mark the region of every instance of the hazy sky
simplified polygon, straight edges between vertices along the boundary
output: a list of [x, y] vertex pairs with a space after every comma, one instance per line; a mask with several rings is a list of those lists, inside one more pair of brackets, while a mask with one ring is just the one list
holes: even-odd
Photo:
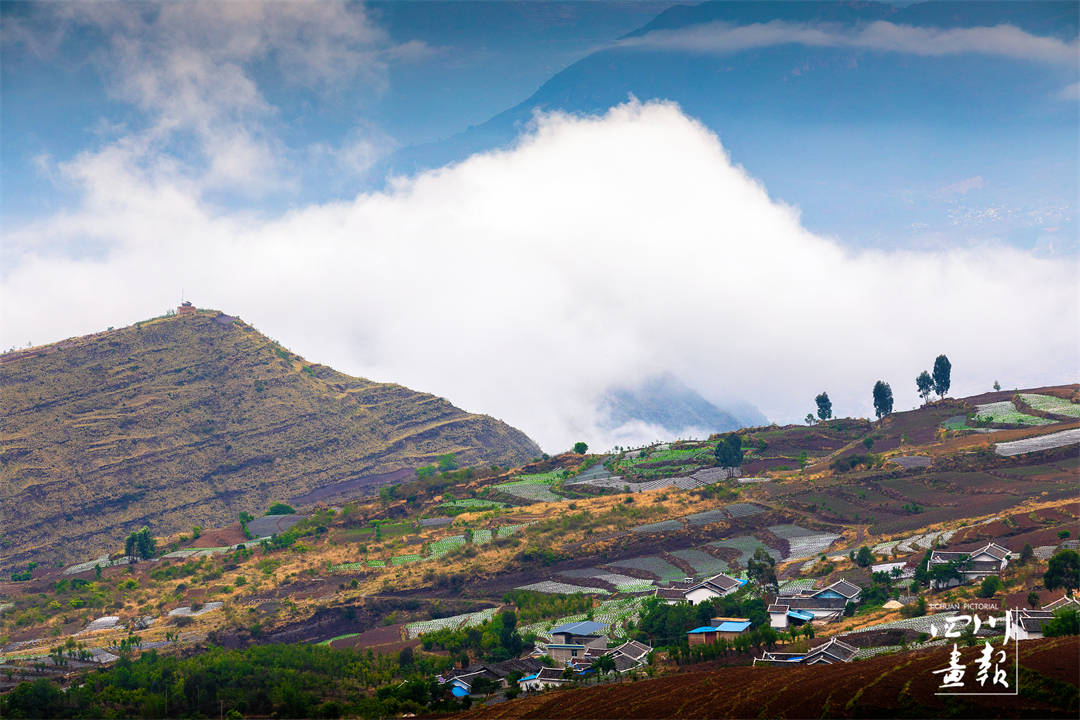
[[[308, 359], [357, 375], [406, 384], [513, 423], [554, 452], [582, 438], [597, 448], [630, 438], [600, 431], [595, 406], [603, 390], [669, 371], [714, 401], [745, 399], [779, 422], [802, 419], [817, 392], [827, 388], [838, 414], [869, 414], [872, 382], [890, 380], [900, 410], [915, 404], [914, 377], [944, 351], [953, 360], [954, 394], [1075, 380], [1079, 356], [1075, 199], [1061, 194], [1076, 177], [1075, 144], [1027, 161], [1036, 168], [1016, 196], [1055, 198], [1049, 206], [1022, 208], [974, 202], [995, 183], [1006, 148], [986, 147], [987, 167], [944, 168], [931, 157], [915, 214], [938, 202], [960, 219], [936, 228], [931, 242], [868, 245], [803, 219], [832, 205], [813, 196], [778, 196], [768, 183], [781, 156], [762, 151], [757, 171], [752, 143], [733, 156], [738, 131], [707, 124], [676, 102], [623, 99], [591, 114], [566, 114], [551, 106], [515, 128], [513, 141], [407, 178], [371, 178], [381, 160], [402, 147], [453, 135], [521, 100], [577, 56], [621, 45], [729, 56], [768, 46], [879, 53], [900, 63], [929, 54], [994, 55], [988, 62], [1021, 63], [1059, 89], [1041, 100], [1061, 134], [1061, 106], [1071, 109], [1076, 136], [1076, 42], [1005, 27], [937, 31], [876, 24], [855, 31], [787, 24], [703, 27], [617, 40], [667, 5], [536, 5], [469, 24], [467, 5], [440, 7], [439, 23], [421, 11], [324, 3], [233, 3], [3, 5], [3, 226], [0, 337], [3, 348], [47, 342], [153, 316], [175, 304], [181, 288], [195, 304], [236, 314]], [[1023, 211], [1036, 241], [995, 232], [995, 222], [1014, 223]], [[793, 192], [822, 173], [807, 163], [795, 182], [776, 181]], [[928, 124], [918, 131], [945, 143], [953, 131]], [[911, 179], [911, 159], [896, 151], [896, 173]], [[1019, 145], [1037, 148], [1039, 140], [1010, 125]]]

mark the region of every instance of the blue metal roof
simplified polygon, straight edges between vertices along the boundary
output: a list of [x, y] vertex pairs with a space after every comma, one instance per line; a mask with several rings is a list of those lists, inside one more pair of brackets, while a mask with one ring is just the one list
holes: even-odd
[[714, 629], [720, 632], [742, 632], [748, 629], [751, 625], [750, 621], [735, 622], [733, 621], [724, 621]]
[[455, 684], [451, 689], [452, 694], [456, 697], [461, 698], [469, 695], [469, 692], [463, 688]]
[[528, 681], [529, 680], [535, 679], [538, 677], [539, 673], [534, 673], [534, 674], [520, 678], [518, 682]]
[[568, 623], [552, 629], [551, 634], [593, 635], [600, 632], [607, 628], [606, 624], [590, 621], [580, 621], [578, 622]]
[[689, 631], [688, 630], [688, 634], [713, 632], [716, 631], [716, 628], [709, 626], [702, 626]]
[[812, 620], [815, 616], [811, 613], [799, 610], [794, 610], [788, 609], [787, 615], [795, 619], [807, 621]]

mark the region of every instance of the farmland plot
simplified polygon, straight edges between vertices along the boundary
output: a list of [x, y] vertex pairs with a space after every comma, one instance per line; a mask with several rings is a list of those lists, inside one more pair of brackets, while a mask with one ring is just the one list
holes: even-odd
[[1021, 394], [1021, 399], [1029, 406], [1033, 409], [1057, 415], [1080, 418], [1080, 404], [1073, 403], [1065, 399], [1047, 395], [1031, 394]]
[[414, 639], [424, 634], [443, 629], [459, 629], [481, 625], [495, 616], [495, 608], [490, 608], [478, 612], [462, 614], [448, 617], [410, 623], [405, 626], [405, 634], [410, 639]]
[[474, 498], [468, 498], [464, 499], [458, 499], [442, 503], [440, 507], [444, 507], [455, 510], [463, 510], [472, 511], [506, 507], [506, 504], [497, 501]]
[[1053, 424], [1054, 421], [1026, 414], [1019, 411], [1010, 400], [1001, 402], [991, 403], [976, 406], [975, 421], [998, 424], [1021, 425], [1042, 425]]
[[446, 538], [440, 539], [429, 544], [428, 549], [428, 553], [431, 558], [436, 559], [441, 558], [452, 550], [458, 547], [463, 546], [466, 542], [464, 535], [456, 535]]
[[647, 572], [662, 580], [678, 580], [685, 577], [685, 573], [680, 569], [672, 565], [659, 556], [645, 556], [616, 561], [608, 564], [613, 567], [622, 567], [631, 568]]
[[490, 542], [493, 538], [493, 532], [489, 529], [478, 529], [473, 532], [472, 543], [476, 545], [482, 545]]
[[343, 563], [331, 566], [328, 570], [333, 573], [344, 572], [353, 572], [362, 570], [370, 566], [364, 562], [353, 562], [351, 563]]
[[886, 555], [891, 554], [892, 550], [901, 542], [897, 540], [879, 543], [872, 548], [872, 552], [877, 555]]
[[404, 565], [423, 560], [424, 556], [417, 554], [406, 554], [408, 555], [395, 556], [390, 559], [390, 563], [393, 565]]
[[760, 514], [766, 511], [764, 507], [751, 503], [736, 503], [723, 507], [733, 518], [749, 517]]
[[704, 526], [713, 523], [725, 521], [729, 518], [728, 514], [721, 508], [707, 511], [686, 516], [684, 519], [692, 526]]
[[1080, 428], [1078, 428], [1010, 442], [999, 443], [995, 444], [995, 452], [1000, 455], [1009, 456], [1067, 446], [1080, 443]]
[[729, 570], [726, 562], [702, 550], [693, 548], [689, 549], [671, 551], [670, 554], [688, 563], [698, 576], [711, 576]]
[[547, 580], [517, 587], [514, 589], [531, 591], [550, 594], [600, 594], [605, 595], [612, 594], [607, 590], [602, 588], [572, 585], [571, 584]]
[[782, 554], [777, 550], [766, 545], [754, 536], [737, 536], [707, 543], [711, 546], [721, 548], [731, 548], [739, 551], [740, 555], [738, 560], [739, 564], [745, 567], [748, 559], [752, 557], [757, 548], [762, 548], [777, 561], [784, 559]]
[[787, 540], [789, 544], [789, 554], [788, 559], [800, 559], [816, 557], [825, 551], [841, 535], [829, 533], [823, 533], [811, 530], [795, 525], [788, 524], [771, 526], [767, 528], [774, 534]]
[[684, 526], [679, 520], [671, 519], [649, 524], [638, 526], [631, 528], [632, 532], [644, 533], [682, 530]]
[[615, 586], [619, 592], [640, 592], [652, 589], [654, 587], [652, 581], [639, 579], [635, 577], [614, 573], [600, 573], [593, 576], [594, 578], [611, 584]]

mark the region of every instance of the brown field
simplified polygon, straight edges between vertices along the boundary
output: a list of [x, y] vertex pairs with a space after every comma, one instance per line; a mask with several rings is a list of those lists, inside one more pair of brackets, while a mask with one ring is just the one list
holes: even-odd
[[[1080, 674], [1080, 637], [1064, 637], [1020, 643], [1020, 695], [1015, 697], [947, 697], [935, 695], [939, 681], [933, 671], [947, 665], [948, 651], [941, 647], [831, 666], [771, 667], [737, 667], [683, 672], [648, 680], [557, 691], [466, 712], [463, 717], [520, 718], [720, 718], [901, 717], [1076, 717], [1078, 708], [1077, 678]], [[963, 662], [972, 664], [980, 648], [964, 648]]]

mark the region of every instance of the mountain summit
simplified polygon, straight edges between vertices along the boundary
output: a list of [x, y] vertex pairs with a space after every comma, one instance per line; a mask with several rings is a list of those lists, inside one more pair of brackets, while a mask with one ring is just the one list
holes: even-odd
[[355, 378], [303, 360], [233, 316], [185, 306], [180, 313], [97, 334], [0, 356], [0, 403], [5, 408], [0, 453], [0, 501], [4, 509], [4, 565], [31, 561], [64, 562], [119, 548], [128, 532], [148, 524], [156, 535], [232, 523], [240, 512], [260, 513], [275, 500], [304, 505], [326, 498], [368, 494], [380, 485], [412, 476], [413, 469], [451, 452], [461, 464], [520, 464], [542, 454], [538, 446], [521, 432], [491, 417], [465, 412], [444, 399], [396, 385]]

